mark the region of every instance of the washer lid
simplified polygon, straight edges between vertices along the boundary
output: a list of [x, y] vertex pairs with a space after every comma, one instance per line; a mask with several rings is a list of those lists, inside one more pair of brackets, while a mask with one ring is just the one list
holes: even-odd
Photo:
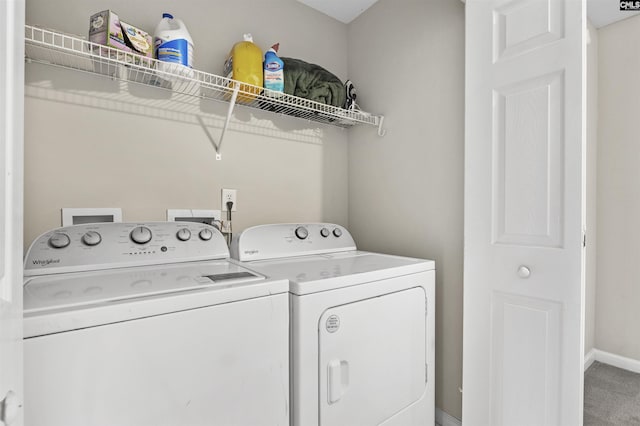
[[435, 269], [435, 261], [359, 251], [351, 251], [329, 254], [294, 257], [283, 259], [248, 262], [244, 263], [250, 268], [269, 277], [280, 278], [285, 278], [289, 280], [289, 291], [294, 294], [302, 295], [367, 283], [373, 281], [417, 273]]
[[285, 280], [271, 280], [225, 260], [155, 266], [138, 267], [104, 271], [74, 273], [37, 277], [27, 280], [24, 285], [25, 337], [63, 331], [143, 317], [272, 295], [287, 292], [288, 286]]

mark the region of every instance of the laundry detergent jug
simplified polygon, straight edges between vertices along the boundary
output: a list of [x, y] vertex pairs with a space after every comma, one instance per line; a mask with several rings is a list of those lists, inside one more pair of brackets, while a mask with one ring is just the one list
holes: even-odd
[[189, 76], [193, 73], [189, 71], [193, 67], [194, 47], [192, 39], [184, 23], [179, 19], [174, 18], [170, 13], [163, 13], [162, 19], [158, 24], [154, 33], [154, 57], [160, 61], [159, 67], [161, 71], [176, 73]]
[[[240, 84], [240, 90], [244, 92], [239, 94], [237, 100], [244, 103], [251, 102], [256, 96], [262, 92], [263, 80], [263, 68], [262, 51], [253, 41], [251, 34], [244, 34], [244, 41], [234, 44], [225, 62], [224, 67], [223, 75], [230, 79], [252, 85], [257, 87]], [[235, 84], [232, 80], [230, 83], [230, 88], [235, 88]]]

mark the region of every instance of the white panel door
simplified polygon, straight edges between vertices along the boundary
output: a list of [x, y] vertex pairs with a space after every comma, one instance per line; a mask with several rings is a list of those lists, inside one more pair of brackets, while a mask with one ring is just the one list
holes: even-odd
[[24, 65], [24, 0], [2, 0], [0, 4], [0, 49], [2, 53], [0, 57], [0, 192], [0, 263], [0, 425], [21, 425], [23, 421], [21, 412], [22, 398], [22, 223], [22, 177]]
[[466, 118], [465, 159], [465, 212], [463, 424], [471, 426], [570, 426], [582, 424], [583, 398], [583, 306], [584, 302], [583, 267], [585, 96], [585, 3], [580, 0], [466, 0]]
[[[426, 390], [426, 339], [426, 295], [423, 288], [419, 287], [327, 309], [319, 320], [319, 382], [320, 426], [377, 425], [382, 423], [420, 399]], [[426, 424], [427, 418], [420, 418], [419, 424]]]

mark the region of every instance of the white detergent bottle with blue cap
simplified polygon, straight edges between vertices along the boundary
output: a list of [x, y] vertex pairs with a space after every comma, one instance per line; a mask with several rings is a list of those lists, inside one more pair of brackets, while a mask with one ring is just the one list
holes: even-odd
[[194, 51], [194, 47], [192, 39], [184, 23], [180, 19], [174, 18], [170, 13], [163, 13], [162, 18], [156, 27], [154, 34], [154, 57], [163, 63], [158, 66], [163, 71], [182, 75], [191, 76], [192, 72]]

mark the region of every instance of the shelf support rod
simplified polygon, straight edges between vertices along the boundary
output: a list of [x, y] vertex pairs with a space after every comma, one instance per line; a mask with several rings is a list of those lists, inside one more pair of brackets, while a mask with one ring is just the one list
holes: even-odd
[[226, 118], [223, 128], [221, 133], [219, 142], [216, 148], [216, 160], [221, 160], [221, 149], [224, 137], [228, 126], [236, 103], [239, 90], [241, 84], [235, 84], [232, 96], [230, 101]]
[[379, 118], [378, 129], [378, 136], [382, 137], [385, 136], [386, 132], [386, 131], [387, 130], [382, 128], [384, 120], [384, 116], [380, 116]]

